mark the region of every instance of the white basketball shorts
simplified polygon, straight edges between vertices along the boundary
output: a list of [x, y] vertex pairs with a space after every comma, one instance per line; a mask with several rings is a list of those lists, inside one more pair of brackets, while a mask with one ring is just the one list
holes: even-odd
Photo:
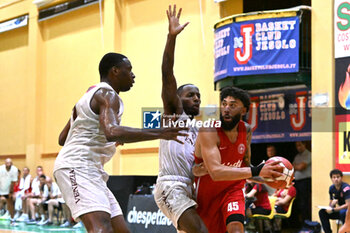
[[81, 215], [92, 212], [99, 211], [108, 212], [111, 216], [111, 218], [122, 214], [120, 206], [113, 194], [108, 188], [106, 182], [108, 175], [103, 171], [97, 169], [81, 168], [62, 168], [54, 172], [54, 176], [66, 203], [70, 209], [74, 219], [78, 219]]
[[164, 214], [166, 216], [171, 220], [176, 229], [178, 228], [178, 221], [183, 212], [191, 207], [196, 207], [197, 203], [194, 200], [194, 191], [193, 187], [191, 183], [187, 183], [180, 181], [161, 180], [158, 178], [154, 194], [155, 201], [159, 208]]

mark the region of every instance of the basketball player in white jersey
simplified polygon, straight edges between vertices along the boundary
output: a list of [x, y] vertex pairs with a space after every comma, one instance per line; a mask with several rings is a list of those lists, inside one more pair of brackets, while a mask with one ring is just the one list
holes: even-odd
[[[206, 233], [208, 232], [204, 224], [195, 210], [196, 204], [194, 200], [194, 192], [193, 183], [194, 177], [191, 170], [194, 162], [194, 147], [198, 130], [194, 128], [190, 128], [187, 136], [180, 139], [185, 143], [183, 145], [170, 141], [160, 140], [159, 157], [159, 172], [155, 192], [155, 201], [160, 209], [172, 222], [177, 229], [188, 233]], [[176, 4], [172, 10], [170, 5], [167, 13], [169, 24], [169, 31], [163, 56], [162, 69], [162, 96], [164, 111], [164, 120], [182, 121], [186, 122], [187, 119], [193, 119], [194, 116], [199, 114], [199, 107], [201, 102], [198, 88], [191, 84], [182, 85], [177, 89], [176, 80], [173, 73], [175, 43], [176, 37], [188, 24], [180, 25], [179, 20], [181, 13], [181, 8], [176, 15]]]
[[63, 146], [55, 162], [54, 175], [64, 198], [72, 213], [73, 218], [82, 220], [88, 232], [110, 233], [114, 232], [129, 233], [118, 202], [106, 185], [108, 174], [103, 169], [103, 165], [115, 154], [115, 146], [118, 144], [156, 139], [173, 140], [180, 142], [176, 137], [188, 135], [180, 132], [181, 128], [171, 128], [143, 130], [120, 126], [121, 117], [123, 112], [123, 102], [119, 96], [120, 92], [128, 91], [133, 85], [135, 77], [130, 61], [123, 55], [115, 53], [108, 53], [100, 60], [99, 69], [101, 82], [88, 90], [74, 107], [72, 115], [59, 137], [59, 144]]

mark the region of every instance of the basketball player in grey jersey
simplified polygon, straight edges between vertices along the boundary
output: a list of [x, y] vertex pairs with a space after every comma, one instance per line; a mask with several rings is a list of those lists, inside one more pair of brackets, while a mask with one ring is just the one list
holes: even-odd
[[115, 154], [115, 144], [143, 141], [156, 139], [175, 140], [179, 143], [178, 136], [187, 136], [185, 132], [179, 133], [185, 128], [168, 128], [144, 130], [121, 126], [120, 122], [124, 107], [123, 103], [119, 95], [120, 92], [128, 91], [133, 85], [135, 77], [130, 61], [123, 55], [115, 53], [108, 53], [101, 60], [99, 65], [100, 83], [91, 87], [75, 105], [70, 119], [60, 135], [59, 142], [63, 147], [56, 159], [54, 169], [54, 175], [64, 198], [72, 213], [73, 218], [82, 220], [89, 233], [129, 233], [119, 205], [114, 196], [106, 185], [108, 175], [103, 169], [103, 165]]
[[[194, 200], [194, 192], [193, 183], [194, 177], [191, 170], [194, 163], [194, 147], [198, 130], [195, 128], [190, 128], [187, 136], [178, 138], [185, 143], [183, 144], [162, 140], [160, 140], [159, 155], [159, 172], [155, 192], [155, 200], [159, 208], [167, 217], [171, 219], [173, 224], [179, 231], [183, 231], [189, 233], [206, 233], [208, 232], [204, 224], [195, 210], [196, 204]], [[162, 69], [162, 96], [164, 111], [163, 119], [166, 121], [183, 121], [192, 120], [194, 116], [199, 114], [199, 107], [201, 102], [198, 88], [191, 84], [187, 84], [180, 86], [177, 90], [177, 83], [173, 71], [175, 43], [177, 35], [189, 24], [180, 25], [179, 20], [182, 8], [176, 13], [176, 4], [172, 10], [170, 5], [167, 13], [169, 24], [169, 31], [163, 56]]]

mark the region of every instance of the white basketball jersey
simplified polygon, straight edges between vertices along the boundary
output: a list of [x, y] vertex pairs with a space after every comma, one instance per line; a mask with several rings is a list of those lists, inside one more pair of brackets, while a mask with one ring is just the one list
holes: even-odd
[[[194, 158], [195, 144], [197, 137], [198, 129], [194, 127], [190, 127], [188, 132], [186, 132], [189, 136], [178, 136], [178, 139], [184, 143], [184, 145], [172, 140], [160, 140], [159, 155], [159, 172], [158, 179], [163, 180], [183, 180], [184, 177], [186, 183], [186, 178], [192, 180], [194, 177], [192, 173], [192, 167], [194, 163]], [[189, 117], [184, 112], [177, 120], [186, 122]]]
[[[95, 114], [90, 107], [90, 103], [96, 91], [102, 88], [114, 91], [114, 90], [109, 84], [102, 82], [98, 84], [89, 88], [89, 89], [77, 103], [75, 106], [77, 116], [75, 120], [73, 118], [73, 113], [70, 121], [70, 128], [64, 145], [57, 157], [55, 162], [54, 171], [55, 171], [61, 168], [88, 167], [96, 167], [101, 169], [106, 162], [109, 161], [114, 154], [116, 150], [114, 142], [108, 142], [100, 125], [99, 119], [99, 115]], [[120, 123], [122, 114], [124, 109], [122, 100], [119, 97], [120, 105], [118, 116], [119, 125]]]

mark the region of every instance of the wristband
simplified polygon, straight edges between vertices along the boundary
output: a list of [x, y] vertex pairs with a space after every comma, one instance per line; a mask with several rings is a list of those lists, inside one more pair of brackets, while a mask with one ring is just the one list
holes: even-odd
[[257, 176], [259, 176], [260, 172], [262, 169], [264, 165], [264, 163], [259, 164], [261, 165], [255, 166], [251, 166], [250, 169], [251, 167], [251, 171], [252, 177]]

